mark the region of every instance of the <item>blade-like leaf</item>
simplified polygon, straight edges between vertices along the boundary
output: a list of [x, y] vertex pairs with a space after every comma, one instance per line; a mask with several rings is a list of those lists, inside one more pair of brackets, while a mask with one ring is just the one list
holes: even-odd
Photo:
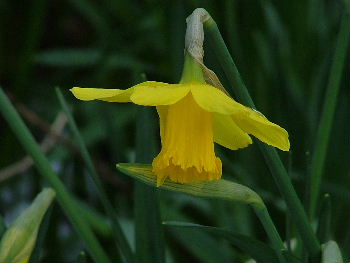
[[220, 228], [200, 225], [198, 224], [179, 222], [175, 222], [170, 221], [162, 223], [167, 226], [176, 227], [183, 227], [195, 229], [199, 229], [213, 234], [226, 239], [236, 247], [246, 253], [259, 262], [280, 262], [276, 254], [273, 249], [269, 246], [262, 242], [247, 236], [234, 233], [228, 230]]
[[326, 193], [323, 197], [323, 199], [321, 204], [321, 208], [319, 216], [319, 221], [317, 231], [317, 235], [319, 239], [322, 243], [329, 241], [330, 237], [331, 216], [331, 202], [330, 195]]
[[[200, 182], [184, 184], [177, 183], [167, 180], [159, 188], [188, 194], [199, 197], [210, 198], [216, 198], [231, 201], [236, 201], [246, 203], [258, 207], [264, 207], [264, 203], [258, 195], [254, 191], [247, 187], [227, 180], [221, 179], [221, 180], [206, 182]], [[132, 177], [152, 186], [156, 187], [156, 175], [152, 171], [152, 166], [144, 164], [135, 164], [121, 163], [116, 165], [120, 171]]]
[[290, 253], [288, 250], [284, 249], [280, 252], [282, 252], [282, 254], [289, 263], [301, 263], [304, 261], [302, 260], [294, 255], [295, 254]]
[[[154, 188], [137, 181], [135, 181], [134, 196], [135, 227], [136, 257], [139, 262], [165, 262], [164, 241], [160, 215], [158, 193]], [[155, 117], [154, 119], [156, 113], [151, 111], [151, 108], [147, 107], [140, 107], [137, 116], [136, 149], [136, 160], [142, 162], [150, 162], [156, 154], [156, 140], [155, 136], [156, 132]]]

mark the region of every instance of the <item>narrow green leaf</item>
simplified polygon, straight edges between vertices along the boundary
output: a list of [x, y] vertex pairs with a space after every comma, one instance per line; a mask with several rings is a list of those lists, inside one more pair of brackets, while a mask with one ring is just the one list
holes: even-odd
[[331, 217], [331, 199], [329, 194], [325, 194], [322, 201], [320, 213], [318, 218], [319, 218], [318, 226], [317, 231], [317, 236], [321, 243], [325, 243], [325, 242], [329, 241], [330, 237]]
[[237, 234], [225, 229], [215, 227], [205, 226], [197, 224], [180, 222], [175, 222], [170, 221], [162, 223], [167, 226], [176, 227], [182, 227], [195, 229], [199, 229], [213, 234], [226, 239], [235, 246], [259, 262], [279, 262], [278, 258], [275, 252], [271, 247], [260, 241], [254, 239], [250, 237], [243, 235]]
[[338, 245], [335, 241], [331, 240], [326, 243], [322, 245], [322, 263], [343, 263], [343, 259]]
[[[227, 180], [221, 179], [222, 180], [200, 182], [184, 184], [175, 183], [169, 180], [165, 180], [164, 184], [159, 187], [159, 188], [188, 194], [199, 197], [210, 198], [216, 198], [231, 201], [235, 201], [244, 203], [259, 207], [264, 207], [264, 204], [261, 198], [253, 191], [247, 187]], [[116, 165], [120, 171], [134, 178], [154, 187], [156, 187], [156, 175], [152, 171], [152, 166], [145, 164], [137, 164], [121, 163]]]
[[39, 146], [36, 142], [34, 138], [1, 88], [0, 89], [0, 111], [25, 149], [32, 158], [41, 175], [51, 184], [52, 188], [56, 191], [57, 199], [67, 216], [70, 220], [78, 233], [85, 243], [94, 260], [98, 262], [108, 262], [110, 261], [107, 255], [97, 240], [94, 234], [81, 216], [70, 193], [52, 169], [49, 162], [42, 152]]
[[337, 98], [341, 83], [341, 79], [346, 59], [349, 43], [349, 14], [343, 14], [337, 39], [327, 88], [325, 98], [323, 110], [318, 128], [318, 132], [316, 136], [310, 170], [310, 198], [309, 213], [312, 218], [316, 212], [320, 191], [320, 187], [322, 179], [325, 162], [334, 116], [334, 114], [337, 102]]
[[[207, 232], [202, 231], [198, 231], [197, 229], [186, 228], [182, 228], [180, 232], [177, 228], [167, 227], [167, 236], [172, 239], [174, 239], [185, 249], [190, 252], [191, 256], [198, 258], [198, 261], [211, 263], [212, 262], [232, 262], [232, 254], [233, 252], [231, 246], [226, 240], [218, 245], [217, 237]], [[186, 213], [181, 209], [168, 209], [168, 207], [164, 207], [166, 216], [166, 221], [175, 221], [188, 222], [192, 220], [191, 215]], [[186, 258], [184, 259], [181, 254], [178, 260], [186, 261]], [[175, 247], [175, 251], [177, 251], [177, 247]]]
[[282, 249], [282, 255], [285, 257], [286, 261], [286, 262], [291, 263], [303, 263], [303, 260], [297, 257], [293, 254], [288, 251], [289, 250], [284, 249], [283, 251]]
[[101, 214], [84, 202], [78, 199], [75, 199], [76, 205], [79, 210], [79, 212], [81, 215], [95, 232], [99, 235], [104, 236], [102, 237], [108, 238], [112, 236], [112, 229], [111, 224], [106, 216], [105, 216]]
[[[154, 188], [136, 181], [135, 182], [134, 198], [135, 224], [136, 259], [140, 262], [165, 262], [165, 254], [163, 232], [160, 216], [158, 194]], [[141, 162], [151, 162], [156, 153], [156, 142], [155, 135], [157, 131], [155, 121], [153, 109], [149, 107], [139, 107], [137, 116], [136, 145], [136, 161]]]
[[56, 87], [56, 93], [61, 105], [63, 110], [67, 116], [68, 122], [72, 131], [76, 141], [78, 144], [83, 158], [90, 172], [89, 174], [96, 186], [97, 192], [103, 206], [106, 212], [110, 218], [113, 231], [112, 232], [113, 237], [121, 254], [125, 256], [125, 258], [128, 262], [132, 262], [134, 257], [133, 252], [128, 242], [122, 229], [117, 215], [113, 206], [109, 200], [101, 180], [98, 175], [84, 141], [80, 134], [80, 133], [66, 102], [63, 95], [60, 90]]

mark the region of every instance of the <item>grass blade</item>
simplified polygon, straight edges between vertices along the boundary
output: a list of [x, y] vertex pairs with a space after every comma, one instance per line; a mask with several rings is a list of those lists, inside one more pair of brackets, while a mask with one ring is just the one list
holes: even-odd
[[[167, 227], [167, 231], [169, 238], [173, 238], [179, 242], [184, 249], [188, 250], [191, 254], [197, 258], [199, 262], [232, 262], [232, 253], [236, 254], [232, 250], [231, 246], [226, 242], [221, 243], [218, 246], [218, 241], [216, 237], [209, 233], [195, 229], [187, 228], [182, 228], [180, 232], [177, 228]], [[192, 220], [191, 216], [186, 214], [182, 211], [178, 211], [174, 209], [166, 209], [166, 221], [173, 221], [188, 222]], [[190, 261], [182, 256], [179, 258], [174, 258], [174, 262], [184, 261], [182, 262]]]
[[[137, 181], [135, 183], [134, 197], [135, 201], [135, 231], [136, 253], [136, 257], [139, 262], [165, 262], [163, 233], [160, 216], [159, 209], [158, 193], [155, 189]], [[136, 161], [141, 162], [150, 163], [156, 153], [155, 146], [155, 126], [152, 109], [149, 107], [142, 107], [140, 106], [138, 111], [137, 118], [136, 145]]]
[[14, 108], [9, 101], [2, 89], [0, 89], [0, 110], [19, 140], [28, 153], [33, 159], [40, 173], [50, 184], [57, 194], [57, 199], [62, 208], [84, 242], [87, 248], [96, 262], [109, 262], [110, 260], [88, 225], [81, 216], [71, 195], [52, 169], [50, 164], [46, 157], [44, 156], [34, 138]]
[[325, 243], [325, 242], [329, 241], [330, 237], [331, 215], [331, 199], [329, 194], [325, 194], [321, 206], [321, 210], [320, 210], [318, 226], [317, 231], [317, 235], [321, 243]]
[[345, 64], [349, 41], [349, 15], [344, 13], [341, 23], [335, 48], [334, 56], [329, 78], [328, 85], [325, 96], [324, 106], [315, 141], [313, 154], [311, 162], [310, 173], [310, 196], [309, 213], [312, 218], [316, 212], [323, 172], [330, 134], [333, 122], [334, 115], [342, 74]]
[[263, 242], [257, 240], [247, 236], [239, 234], [234, 233], [231, 231], [220, 228], [215, 227], [205, 226], [197, 224], [181, 222], [168, 221], [163, 223], [164, 225], [172, 227], [176, 227], [197, 229], [205, 231], [226, 239], [235, 246], [259, 262], [278, 262], [278, 258], [274, 250]]
[[83, 158], [90, 172], [91, 177], [96, 186], [98, 195], [105, 210], [108, 216], [110, 217], [113, 231], [112, 232], [113, 237], [119, 249], [121, 254], [125, 256], [125, 258], [128, 262], [132, 262], [134, 257], [133, 253], [119, 222], [117, 215], [112, 205], [107, 196], [106, 192], [100, 179], [95, 168], [89, 153], [88, 152], [85, 144], [81, 136], [77, 126], [68, 108], [68, 106], [60, 90], [56, 87], [56, 93], [59, 100], [62, 108], [67, 116], [68, 122], [72, 131], [76, 141], [78, 144]]

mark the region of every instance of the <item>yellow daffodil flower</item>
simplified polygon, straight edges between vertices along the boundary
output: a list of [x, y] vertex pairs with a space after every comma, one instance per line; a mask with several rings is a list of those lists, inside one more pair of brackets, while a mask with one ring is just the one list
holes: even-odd
[[153, 171], [157, 176], [157, 186], [161, 185], [166, 178], [176, 182], [185, 183], [220, 179], [222, 174], [222, 162], [214, 153], [214, 142], [233, 150], [246, 147], [253, 142], [249, 134], [268, 144], [287, 152], [290, 146], [287, 131], [266, 119], [261, 113], [244, 106], [213, 86], [206, 84], [200, 67], [188, 54], [185, 59], [185, 64], [182, 78], [179, 84], [170, 84], [152, 81], [147, 81], [125, 90], [115, 89], [76, 88], [70, 89], [75, 97], [83, 101], [98, 100], [109, 102], [132, 102], [139, 105], [150, 106], [156, 106], [160, 121], [160, 131], [162, 146], [161, 151], [152, 163]]

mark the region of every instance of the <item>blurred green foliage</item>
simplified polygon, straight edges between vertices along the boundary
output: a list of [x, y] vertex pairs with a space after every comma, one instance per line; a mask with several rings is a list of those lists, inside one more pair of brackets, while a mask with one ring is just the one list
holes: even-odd
[[[291, 149], [290, 153], [280, 153], [300, 198], [307, 204], [309, 192], [309, 169], [320, 118], [337, 36], [342, 16], [347, 15], [348, 5], [345, 1], [298, 0], [290, 1], [263, 0], [259, 1], [230, 0], [224, 1], [169, 1], [151, 0], [139, 1], [45, 0], [19, 1], [1, 0], [0, 5], [0, 84], [15, 104], [38, 141], [42, 141], [61, 109], [53, 88], [59, 86], [72, 107], [73, 114], [99, 174], [107, 189], [108, 197], [116, 207], [124, 231], [129, 241], [134, 238], [134, 202], [132, 192], [135, 183], [115, 169], [115, 163], [136, 161], [136, 106], [128, 104], [111, 104], [96, 102], [83, 103], [74, 99], [67, 90], [75, 86], [125, 89], [139, 81], [140, 73], [145, 73], [148, 79], [173, 83], [179, 81], [183, 60], [185, 18], [197, 7], [204, 7], [216, 21], [258, 110], [290, 133]], [[348, 72], [344, 70], [321, 185], [321, 194], [329, 193], [332, 210], [329, 229], [329, 238], [337, 240], [345, 259], [349, 259], [349, 134], [349, 117]], [[238, 235], [248, 235], [265, 242], [267, 238], [262, 228], [248, 207], [220, 201], [211, 201], [160, 191], [161, 220], [166, 221], [185, 221], [226, 228]], [[248, 148], [233, 152], [217, 146], [217, 151], [224, 163], [224, 177], [249, 186], [262, 196], [283, 239], [293, 238], [293, 242], [299, 239], [283, 201], [255, 144]], [[95, 210], [95, 230], [112, 258], [119, 258], [106, 225], [107, 220], [88, 172], [69, 129], [65, 129], [47, 155], [66, 186]], [[10, 223], [45, 184], [40, 178], [37, 171], [31, 168], [10, 172], [5, 168], [23, 160], [25, 153], [6, 123], [0, 118], [1, 143], [0, 154], [0, 214]], [[212, 262], [243, 261], [249, 258], [226, 241], [195, 229], [180, 229], [165, 228], [166, 256], [172, 262]], [[41, 261], [46, 262], [73, 261], [83, 254], [84, 247], [59, 207], [55, 206], [49, 216], [46, 237], [51, 242], [42, 242]], [[224, 85], [228, 84], [206, 41], [205, 64], [217, 73]], [[153, 119], [157, 118], [153, 110]]]

